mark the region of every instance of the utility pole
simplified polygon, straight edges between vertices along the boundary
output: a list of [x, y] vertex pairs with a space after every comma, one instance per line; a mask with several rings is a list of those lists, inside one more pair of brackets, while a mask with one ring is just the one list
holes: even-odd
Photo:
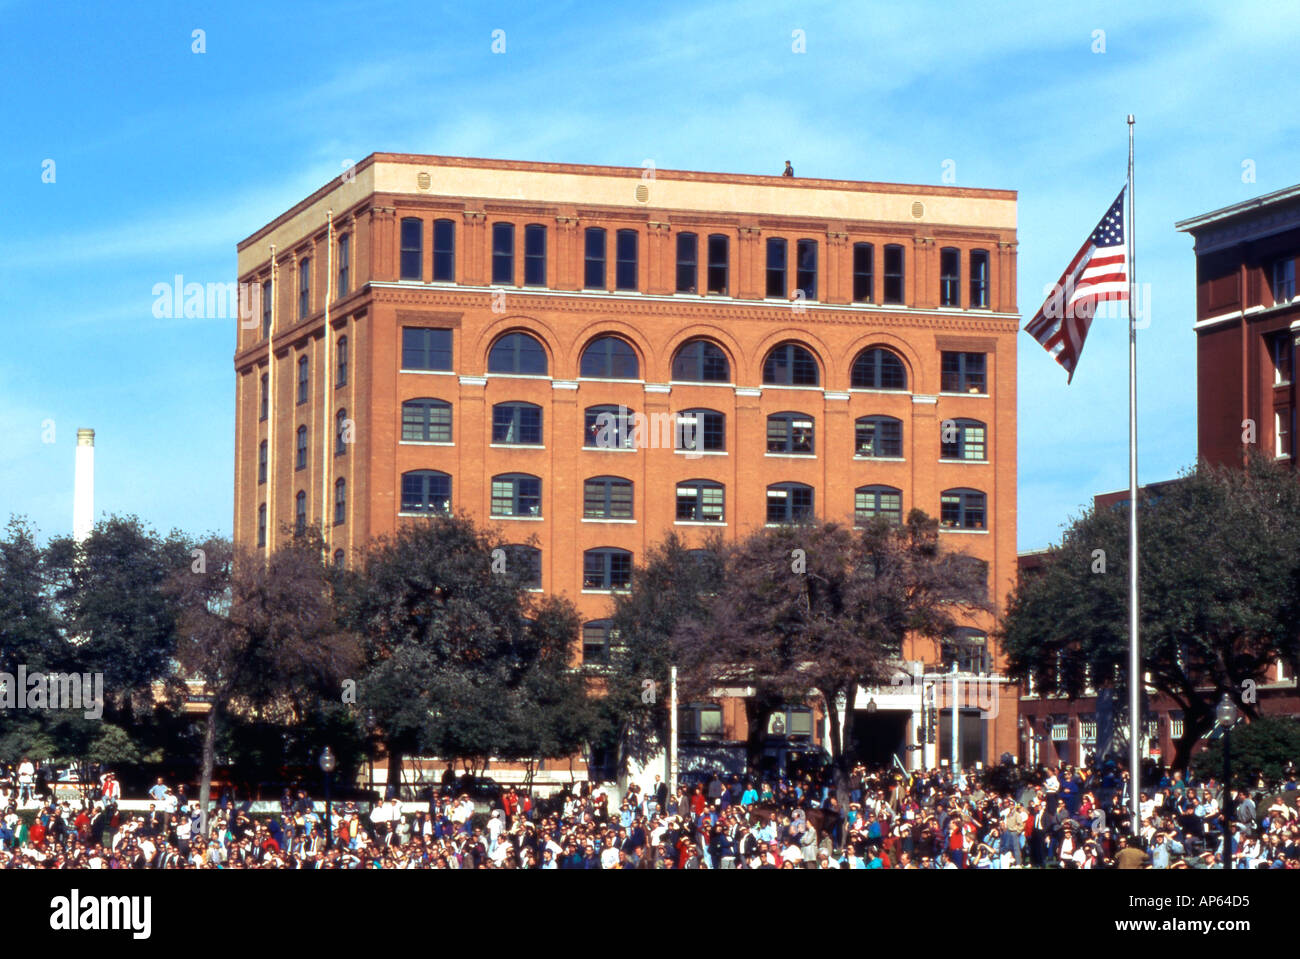
[[953, 783], [956, 787], [958, 772], [960, 766], [959, 743], [959, 692], [958, 665], [954, 660], [952, 667], [952, 679], [951, 694], [952, 698], [951, 743], [951, 760]]
[[677, 789], [678, 769], [678, 713], [677, 690], [677, 666], [670, 666], [670, 730], [669, 753], [668, 785], [670, 801], [675, 801]]

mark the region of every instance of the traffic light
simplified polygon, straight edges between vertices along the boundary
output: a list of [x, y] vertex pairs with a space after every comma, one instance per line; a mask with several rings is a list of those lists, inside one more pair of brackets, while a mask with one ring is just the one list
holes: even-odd
[[931, 706], [925, 709], [924, 724], [925, 722], [925, 742], [928, 744], [935, 744], [937, 740], [937, 726], [938, 710]]

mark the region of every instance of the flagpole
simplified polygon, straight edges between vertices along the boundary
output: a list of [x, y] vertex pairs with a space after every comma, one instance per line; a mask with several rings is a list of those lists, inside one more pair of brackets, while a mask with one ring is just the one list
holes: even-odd
[[1142, 680], [1139, 643], [1138, 538], [1137, 510], [1138, 504], [1137, 456], [1136, 357], [1136, 328], [1134, 308], [1135, 266], [1133, 168], [1134, 117], [1131, 113], [1127, 118], [1129, 142], [1127, 192], [1128, 213], [1125, 234], [1128, 250], [1129, 376], [1129, 576], [1130, 634], [1129, 667], [1130, 759], [1130, 792], [1131, 832], [1136, 837], [1140, 828], [1140, 794], [1141, 762], [1139, 732], [1141, 720], [1140, 709]]

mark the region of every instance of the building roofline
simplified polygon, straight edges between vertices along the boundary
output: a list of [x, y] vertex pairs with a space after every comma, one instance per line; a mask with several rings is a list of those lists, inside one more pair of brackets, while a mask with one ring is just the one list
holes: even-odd
[[[831, 189], [855, 192], [1011, 200], [1016, 201], [1019, 194], [1015, 190], [831, 179], [664, 169], [655, 168], [653, 176], [657, 179], [740, 185], [756, 185], [796, 189]], [[426, 162], [443, 166], [561, 174], [640, 178], [645, 172], [645, 168], [587, 164], [556, 163], [418, 154], [373, 152], [352, 167], [354, 174], [378, 162], [409, 163]], [[337, 187], [339, 180], [337, 176], [238, 243], [238, 252], [304, 210]]]
[[1175, 229], [1182, 232], [1188, 232], [1194, 235], [1203, 228], [1261, 210], [1267, 207], [1295, 199], [1300, 198], [1300, 183], [1283, 189], [1180, 221], [1175, 222]]

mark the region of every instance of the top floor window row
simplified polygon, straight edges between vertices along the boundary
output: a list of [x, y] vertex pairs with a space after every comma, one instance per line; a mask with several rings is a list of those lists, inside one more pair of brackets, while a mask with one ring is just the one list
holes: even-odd
[[[633, 291], [641, 289], [640, 230], [591, 226], [582, 230], [582, 289]], [[734, 295], [730, 283], [730, 236], [723, 233], [701, 234], [686, 229], [674, 233], [674, 292], [687, 294]], [[455, 283], [456, 222], [449, 218], [435, 218], [430, 226], [422, 217], [403, 217], [400, 222], [400, 279]], [[768, 236], [763, 246], [764, 294], [767, 298], [819, 300], [820, 244], [816, 238]], [[523, 224], [522, 276], [517, 270], [517, 224], [499, 220], [490, 225], [491, 284], [548, 287], [553, 278], [548, 271], [548, 225], [540, 223]], [[851, 251], [851, 302], [907, 305], [907, 253], [903, 244], [854, 242]], [[990, 309], [990, 251], [944, 247], [939, 252], [939, 304], [946, 307]], [[1278, 294], [1294, 288], [1294, 261], [1279, 263], [1274, 286]], [[347, 236], [340, 239], [339, 293], [348, 292]], [[426, 259], [426, 242], [432, 240], [432, 258]]]

